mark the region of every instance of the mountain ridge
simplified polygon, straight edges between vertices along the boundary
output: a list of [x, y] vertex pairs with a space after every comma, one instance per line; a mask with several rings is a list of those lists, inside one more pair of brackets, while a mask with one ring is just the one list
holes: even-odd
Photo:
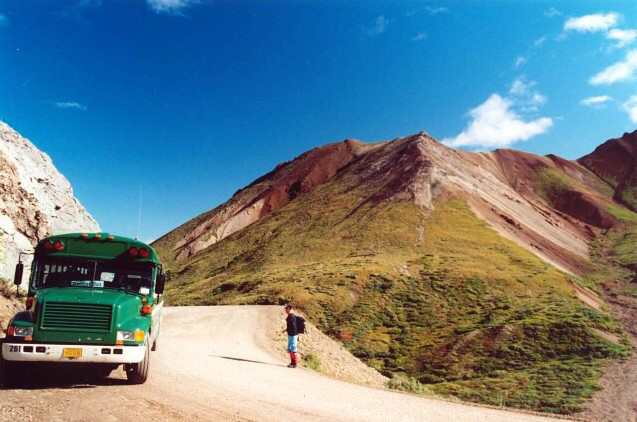
[[[471, 197], [470, 203], [476, 213], [502, 234], [524, 246], [537, 255], [568, 272], [583, 273], [581, 260], [587, 256], [586, 245], [595, 229], [608, 229], [617, 221], [605, 208], [605, 202], [612, 201], [606, 196], [597, 194], [589, 185], [595, 183], [589, 170], [575, 162], [552, 156], [543, 157], [512, 150], [499, 150], [489, 153], [473, 153], [448, 149], [424, 132], [392, 141], [366, 145], [354, 140], [347, 140], [312, 149], [290, 161], [278, 165], [270, 172], [237, 191], [228, 202], [185, 223], [192, 227], [174, 246], [176, 261], [182, 261], [285, 205], [300, 193], [305, 193], [335, 176], [343, 168], [370, 155], [385, 153], [388, 145], [406, 144], [411, 150], [394, 151], [395, 159], [414, 160], [399, 168], [407, 173], [392, 175], [388, 168], [380, 171], [396, 185], [387, 185], [385, 190], [369, 200], [382, 200], [383, 193], [400, 191], [398, 197], [409, 197], [425, 208], [431, 207], [431, 186], [444, 179], [445, 172], [452, 174], [446, 186], [456, 192], [461, 191]], [[530, 177], [537, 167], [560, 172], [579, 182], [577, 186], [562, 190], [559, 204], [546, 204], [550, 199], [538, 194]], [[422, 178], [433, 177], [430, 183], [422, 181], [412, 183], [411, 187], [402, 184], [407, 179], [418, 175], [406, 174], [410, 171], [427, 171], [429, 157], [437, 156], [436, 167], [429, 176], [421, 174]], [[523, 221], [533, 217], [530, 230], [522, 230], [521, 222], [516, 220], [516, 215], [523, 215]], [[491, 182], [489, 192], [481, 192], [479, 187], [485, 177]], [[566, 236], [553, 229], [555, 225], [568, 227]], [[459, 169], [470, 168], [473, 174], [463, 177]], [[154, 243], [163, 244], [163, 236]], [[174, 259], [170, 251], [168, 259]], [[525, 177], [519, 179], [520, 171]], [[479, 194], [471, 195], [472, 190]], [[443, 174], [439, 176], [438, 168]]]
[[620, 202], [634, 211], [637, 211], [637, 130], [631, 133], [625, 133], [619, 138], [610, 139], [600, 145], [592, 152], [578, 159], [577, 161], [588, 168], [599, 177], [610, 185], [614, 190], [614, 199]]

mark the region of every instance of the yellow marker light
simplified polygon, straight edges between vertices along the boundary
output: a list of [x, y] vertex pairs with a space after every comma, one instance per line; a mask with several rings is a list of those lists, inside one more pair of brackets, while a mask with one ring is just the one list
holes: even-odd
[[140, 343], [144, 341], [145, 337], [145, 335], [144, 331], [140, 330], [136, 330], [134, 334], [135, 341]]

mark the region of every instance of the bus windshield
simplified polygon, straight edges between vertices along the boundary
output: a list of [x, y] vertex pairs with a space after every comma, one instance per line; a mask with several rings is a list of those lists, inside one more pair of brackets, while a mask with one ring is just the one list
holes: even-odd
[[153, 265], [148, 263], [125, 263], [113, 261], [80, 260], [53, 258], [44, 258], [36, 261], [35, 274], [32, 285], [36, 289], [55, 287], [76, 287], [110, 289], [121, 289], [132, 293], [149, 294], [152, 284], [152, 273]]

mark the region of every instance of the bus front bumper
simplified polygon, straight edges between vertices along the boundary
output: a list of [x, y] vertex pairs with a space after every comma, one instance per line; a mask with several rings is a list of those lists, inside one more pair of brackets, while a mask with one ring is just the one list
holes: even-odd
[[71, 345], [16, 343], [10, 343], [4, 342], [2, 345], [2, 358], [7, 361], [29, 362], [86, 363], [122, 364], [131, 363], [138, 363], [143, 360], [145, 352], [145, 348], [141, 346], [116, 346], [84, 345]]

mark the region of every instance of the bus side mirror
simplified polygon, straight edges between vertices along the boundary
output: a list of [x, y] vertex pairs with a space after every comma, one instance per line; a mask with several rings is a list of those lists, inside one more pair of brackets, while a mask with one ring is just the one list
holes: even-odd
[[22, 284], [22, 280], [24, 267], [23, 263], [19, 262], [16, 266], [14, 276], [14, 283], [17, 287], [18, 286]]
[[155, 293], [160, 295], [163, 294], [166, 280], [166, 274], [164, 273], [160, 273], [157, 278], [155, 289]]

